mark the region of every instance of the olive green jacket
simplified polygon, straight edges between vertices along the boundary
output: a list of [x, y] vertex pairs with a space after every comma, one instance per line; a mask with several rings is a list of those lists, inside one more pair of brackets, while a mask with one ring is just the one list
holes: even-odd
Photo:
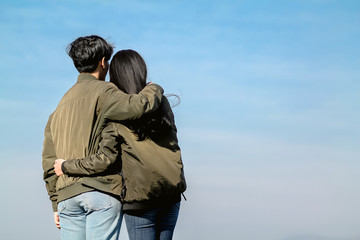
[[[186, 185], [180, 148], [179, 148], [176, 129], [173, 130], [156, 142], [148, 138], [142, 141], [137, 140], [137, 136], [132, 131], [122, 124], [114, 122], [110, 122], [104, 129], [101, 135], [101, 139], [99, 149], [97, 153], [83, 158], [70, 159], [64, 162], [62, 168], [64, 173], [71, 176], [87, 176], [96, 174], [100, 174], [104, 171], [110, 171], [115, 167], [119, 172], [118, 163], [120, 158], [122, 167], [121, 172], [123, 177], [121, 199], [125, 210], [137, 210], [140, 204], [142, 209], [147, 205], [151, 207], [157, 203], [165, 203], [171, 201], [179, 201], [181, 194], [186, 190]], [[170, 106], [165, 97], [165, 103], [171, 112]]]
[[57, 176], [54, 171], [54, 161], [59, 158], [63, 159], [80, 158], [96, 153], [99, 145], [101, 132], [105, 126], [106, 120], [120, 120], [131, 119], [140, 117], [143, 113], [155, 110], [159, 105], [161, 101], [163, 90], [160, 86], [153, 84], [147, 86], [138, 94], [126, 94], [120, 91], [114, 84], [96, 79], [95, 77], [87, 73], [81, 73], [78, 77], [76, 84], [64, 95], [56, 109], [50, 116], [45, 129], [42, 158], [42, 165], [44, 172], [43, 177], [54, 211], [57, 211], [57, 203], [63, 200], [87, 191], [97, 189], [101, 191], [118, 194], [121, 188], [121, 179], [116, 172], [105, 172], [102, 176], [90, 177], [70, 177], [67, 175]]

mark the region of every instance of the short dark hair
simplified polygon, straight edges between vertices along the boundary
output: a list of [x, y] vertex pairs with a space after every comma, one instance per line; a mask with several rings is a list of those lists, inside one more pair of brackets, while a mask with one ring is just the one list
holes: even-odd
[[95, 71], [98, 65], [99, 61], [105, 56], [105, 60], [109, 60], [113, 52], [113, 46], [105, 40], [99, 36], [95, 35], [91, 35], [89, 36], [80, 37], [70, 43], [66, 49], [67, 53], [71, 57], [76, 68], [80, 72], [87, 72], [91, 73]]

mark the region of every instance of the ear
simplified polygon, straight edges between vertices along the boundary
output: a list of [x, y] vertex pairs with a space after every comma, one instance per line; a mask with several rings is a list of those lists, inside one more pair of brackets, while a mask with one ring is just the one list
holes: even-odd
[[104, 69], [106, 68], [106, 61], [104, 56], [100, 62], [101, 68]]

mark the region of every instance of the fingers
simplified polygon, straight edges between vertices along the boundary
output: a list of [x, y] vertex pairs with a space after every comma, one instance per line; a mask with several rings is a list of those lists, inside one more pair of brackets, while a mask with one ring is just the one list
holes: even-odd
[[61, 229], [60, 224], [60, 220], [59, 216], [57, 212], [54, 212], [54, 220], [55, 224], [58, 229]]
[[54, 165], [54, 170], [57, 176], [59, 176], [63, 175], [63, 173], [61, 167], [62, 163], [66, 160], [60, 159], [56, 159]]

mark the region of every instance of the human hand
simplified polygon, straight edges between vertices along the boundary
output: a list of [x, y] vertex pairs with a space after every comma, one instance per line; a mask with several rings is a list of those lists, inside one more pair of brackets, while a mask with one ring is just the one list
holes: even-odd
[[62, 164], [65, 160], [63, 159], [56, 159], [55, 161], [54, 168], [56, 175], [59, 176], [63, 175], [65, 173], [63, 173], [61, 168]]
[[60, 221], [58, 212], [54, 212], [54, 218], [55, 224], [58, 229], [61, 229], [60, 225]]

